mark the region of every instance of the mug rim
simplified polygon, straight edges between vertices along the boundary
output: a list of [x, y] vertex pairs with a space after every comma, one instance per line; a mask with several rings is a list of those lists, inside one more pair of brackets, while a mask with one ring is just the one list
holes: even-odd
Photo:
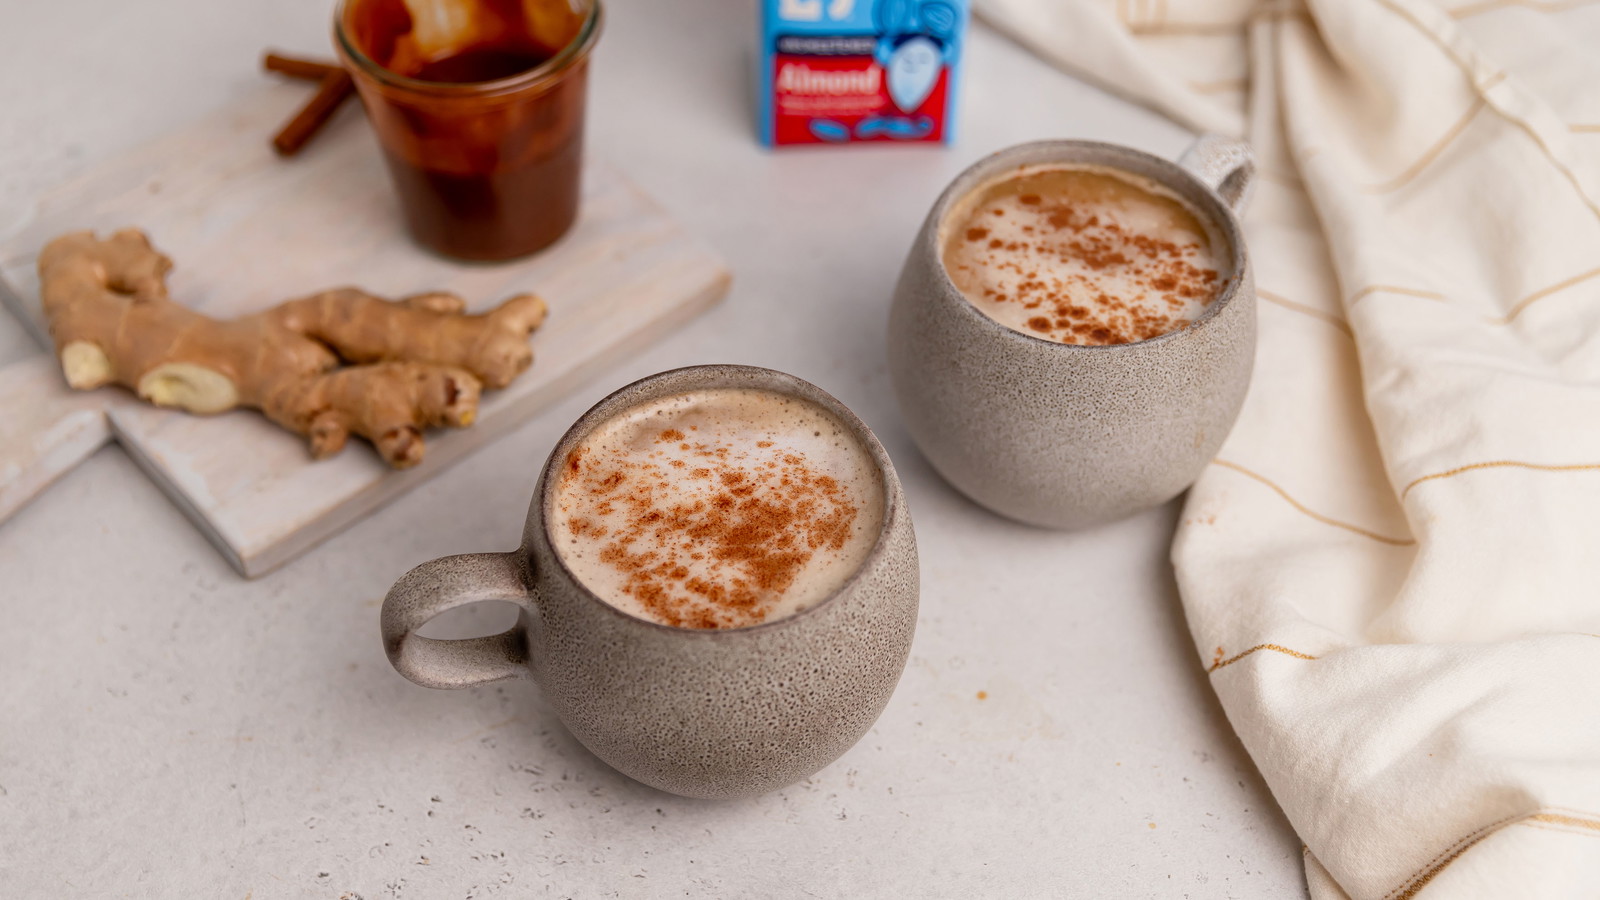
[[[943, 293], [954, 296], [970, 315], [1002, 335], [1068, 351], [1089, 352], [1113, 352], [1156, 347], [1195, 334], [1215, 320], [1240, 292], [1248, 266], [1247, 254], [1237, 214], [1207, 181], [1178, 162], [1130, 146], [1100, 141], [1072, 139], [1045, 139], [1012, 145], [990, 153], [963, 169], [943, 190], [934, 203], [920, 239], [933, 246], [924, 249], [931, 253]], [[1030, 165], [1048, 166], [1073, 164], [1114, 169], [1138, 177], [1148, 178], [1172, 190], [1172, 179], [1186, 182], [1198, 189], [1215, 209], [1205, 211], [1230, 245], [1231, 274], [1219, 294], [1196, 319], [1181, 328], [1138, 341], [1097, 345], [1069, 344], [1040, 337], [1011, 328], [983, 313], [955, 286], [943, 261], [939, 238], [945, 220], [954, 205], [981, 187], [990, 175]], [[1073, 159], [1012, 163], [1012, 158], [1040, 153], [1055, 156], [1081, 150], [1131, 155], [1162, 171], [1166, 177], [1153, 177], [1118, 165]]]
[[[640, 378], [609, 393], [578, 418], [559, 439], [542, 468], [525, 524], [524, 539], [520, 550], [527, 568], [534, 605], [538, 606], [538, 572], [532, 559], [533, 540], [542, 540], [564, 580], [586, 600], [632, 623], [707, 640], [755, 634], [795, 622], [829, 607], [854, 588], [866, 571], [881, 559], [904, 503], [892, 461], [870, 427], [832, 394], [798, 376], [764, 367], [730, 363], [712, 363], [677, 367]], [[789, 616], [737, 628], [693, 629], [669, 625], [629, 613], [601, 598], [568, 567], [551, 536], [549, 510], [554, 498], [555, 480], [552, 476], [572, 449], [601, 424], [630, 407], [675, 392], [709, 389], [699, 385], [623, 401], [624, 396], [670, 378], [688, 379], [696, 375], [727, 376], [751, 381], [747, 384], [720, 385], [716, 387], [752, 389], [784, 394], [812, 403], [840, 419], [874, 462], [883, 488], [883, 514], [877, 536], [863, 560], [835, 590], [824, 599]], [[775, 381], [792, 390], [780, 390], [760, 381]]]
[[439, 97], [490, 97], [515, 93], [529, 87], [556, 81], [571, 67], [586, 58], [599, 38], [603, 16], [601, 0], [587, 0], [588, 9], [578, 32], [549, 59], [530, 69], [497, 79], [480, 82], [438, 82], [414, 78], [391, 71], [368, 56], [346, 29], [346, 18], [355, 0], [338, 0], [334, 14], [334, 34], [336, 49], [351, 66], [383, 85]]

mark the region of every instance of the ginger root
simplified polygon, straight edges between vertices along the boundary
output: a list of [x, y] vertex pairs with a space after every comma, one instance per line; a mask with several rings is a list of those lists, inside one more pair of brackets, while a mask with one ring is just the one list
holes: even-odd
[[527, 338], [545, 320], [546, 304], [533, 294], [516, 295], [485, 314], [468, 315], [463, 299], [447, 293], [427, 293], [391, 301], [348, 287], [290, 300], [261, 313], [229, 321], [217, 321], [173, 302], [167, 294], [166, 275], [172, 265], [138, 229], [124, 229], [101, 241], [91, 231], [68, 234], [50, 242], [39, 256], [42, 304], [66, 379], [74, 389], [87, 390], [114, 383], [129, 387], [150, 403], [208, 415], [239, 407], [256, 408], [283, 427], [308, 437], [312, 454], [319, 459], [339, 452], [352, 432], [369, 440], [390, 465], [403, 469], [423, 461], [422, 429], [435, 426], [466, 427], [474, 420], [481, 389], [505, 387], [533, 362]]

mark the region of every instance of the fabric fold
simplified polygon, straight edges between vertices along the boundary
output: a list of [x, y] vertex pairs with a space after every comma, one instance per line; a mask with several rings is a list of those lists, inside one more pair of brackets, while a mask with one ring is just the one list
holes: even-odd
[[1600, 94], [1600, 5], [1414, 0], [1310, 0], [1261, 4], [1210, 0], [981, 0], [978, 15], [1049, 59], [1140, 100], [1194, 128], [1244, 133], [1258, 152], [1261, 178], [1245, 224], [1260, 292], [1260, 342], [1252, 390], [1230, 439], [1190, 493], [1172, 552], [1186, 614], [1201, 659], [1231, 721], [1307, 848], [1307, 883], [1314, 898], [1583, 897], [1600, 883], [1600, 464]]

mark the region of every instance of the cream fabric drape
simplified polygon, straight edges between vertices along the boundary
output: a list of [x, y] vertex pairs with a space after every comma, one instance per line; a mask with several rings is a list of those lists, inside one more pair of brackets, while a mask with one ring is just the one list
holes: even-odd
[[1313, 898], [1600, 897], [1600, 3], [1586, 0], [979, 0], [979, 15], [1046, 58], [1151, 105], [1197, 129], [1242, 133], [1255, 145], [1262, 175], [1245, 226], [1260, 288], [1260, 341], [1253, 387], [1235, 431], [1189, 495], [1173, 552], [1187, 618], [1214, 690], [1303, 842]]

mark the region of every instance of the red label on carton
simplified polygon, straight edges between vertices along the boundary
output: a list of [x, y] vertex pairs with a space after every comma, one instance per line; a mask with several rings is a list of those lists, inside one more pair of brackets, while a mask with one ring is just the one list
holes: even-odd
[[[949, 72], [941, 68], [921, 102], [909, 110], [898, 110], [888, 92], [885, 70], [871, 57], [810, 57], [779, 54], [774, 57], [774, 143], [783, 144], [838, 142], [847, 135], [849, 140], [904, 140], [943, 141], [946, 97]], [[812, 124], [820, 120], [838, 124], [837, 130], [827, 125], [814, 129]]]

